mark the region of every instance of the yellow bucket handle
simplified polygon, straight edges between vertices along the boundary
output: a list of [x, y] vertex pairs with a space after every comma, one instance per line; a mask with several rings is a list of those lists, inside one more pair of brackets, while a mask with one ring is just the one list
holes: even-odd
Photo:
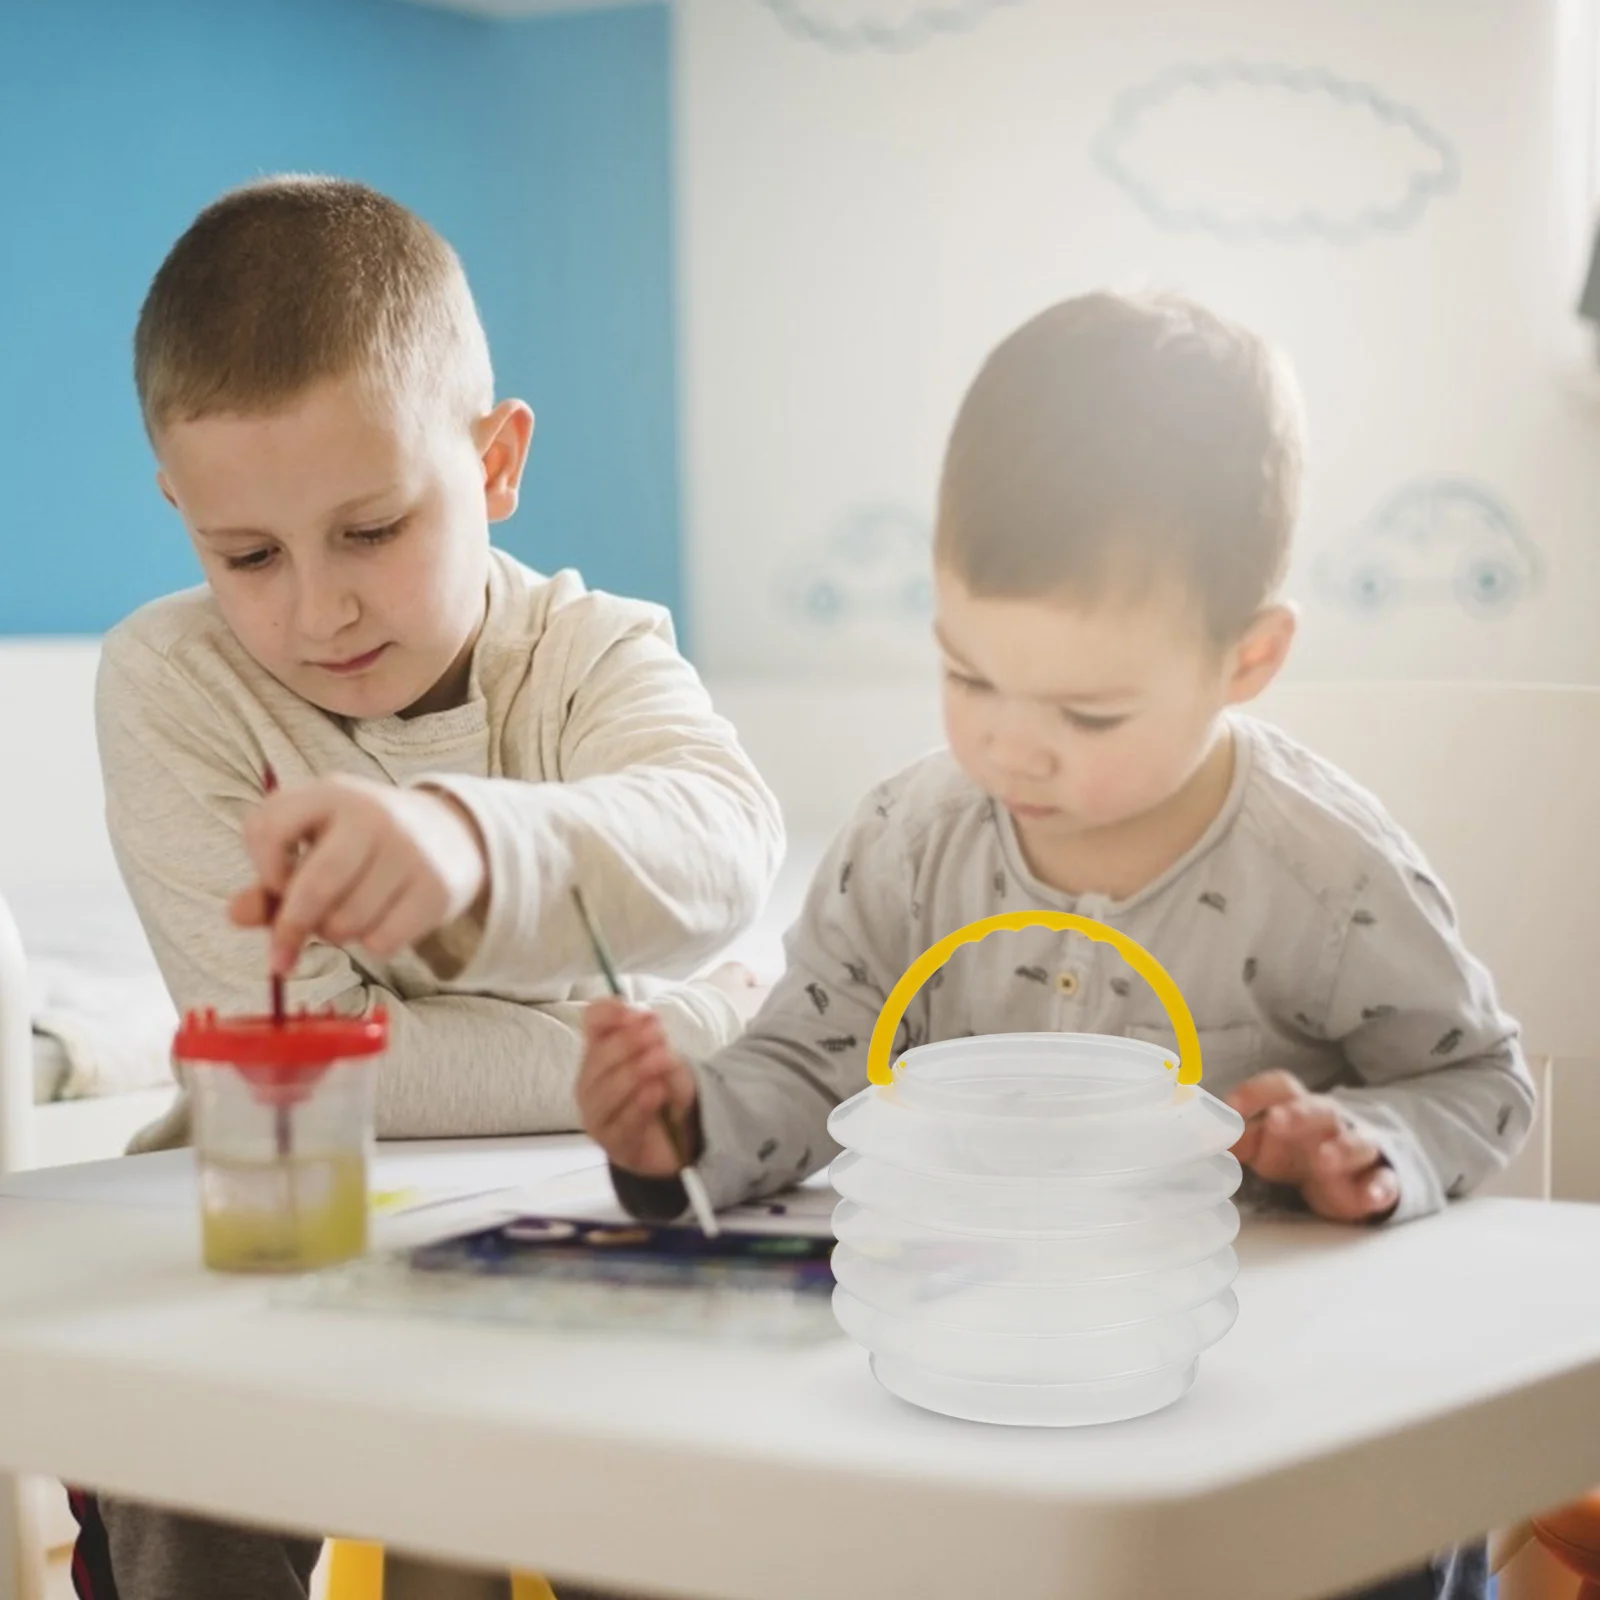
[[1175, 1030], [1179, 1046], [1178, 1083], [1199, 1083], [1202, 1069], [1200, 1043], [1193, 1019], [1181, 992], [1164, 968], [1135, 941], [1094, 919], [1057, 911], [1040, 910], [1002, 913], [974, 921], [946, 937], [920, 955], [892, 989], [878, 1017], [869, 1043], [868, 1074], [871, 1083], [888, 1086], [894, 1079], [889, 1057], [892, 1043], [907, 1008], [924, 983], [961, 945], [981, 940], [992, 932], [1042, 926], [1062, 931], [1075, 930], [1096, 941], [1111, 944], [1148, 983], [1160, 999]]

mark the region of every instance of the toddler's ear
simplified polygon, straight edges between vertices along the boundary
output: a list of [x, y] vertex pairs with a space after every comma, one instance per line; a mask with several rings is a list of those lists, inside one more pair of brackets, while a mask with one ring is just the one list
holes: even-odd
[[493, 523], [509, 518], [517, 508], [521, 480], [526, 464], [535, 424], [533, 412], [523, 401], [504, 400], [474, 426], [475, 440], [482, 461], [488, 519]]
[[1241, 704], [1257, 698], [1274, 680], [1286, 662], [1297, 630], [1298, 620], [1296, 610], [1288, 603], [1273, 603], [1257, 614], [1233, 648], [1228, 689], [1229, 704]]

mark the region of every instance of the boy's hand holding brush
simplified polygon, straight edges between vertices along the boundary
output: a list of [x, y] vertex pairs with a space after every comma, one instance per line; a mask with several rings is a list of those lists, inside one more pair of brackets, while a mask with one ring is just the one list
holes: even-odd
[[693, 1158], [697, 1086], [691, 1070], [670, 1046], [658, 1015], [626, 1004], [602, 936], [577, 891], [573, 895], [614, 998], [593, 1002], [585, 1012], [586, 1050], [577, 1085], [577, 1099], [585, 1128], [617, 1167], [644, 1177], [680, 1178], [702, 1230], [710, 1237], [719, 1231]]

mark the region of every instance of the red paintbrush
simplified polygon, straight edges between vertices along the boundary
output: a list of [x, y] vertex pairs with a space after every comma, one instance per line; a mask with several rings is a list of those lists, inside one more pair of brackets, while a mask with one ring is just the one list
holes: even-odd
[[[275, 971], [271, 977], [271, 1013], [275, 1025], [282, 1026], [285, 1019], [285, 986], [283, 977]], [[263, 790], [269, 795], [275, 792], [278, 786], [275, 772], [271, 764], [267, 763], [263, 770]], [[279, 908], [279, 896], [268, 893], [266, 900], [266, 911], [269, 930], [274, 922]]]
[[[293, 1141], [289, 1106], [285, 1104], [275, 1108], [275, 1129], [277, 1152], [281, 1161], [289, 1158]], [[270, 978], [272, 1019], [275, 1026], [283, 1027], [286, 1015], [284, 978], [274, 970]], [[279, 896], [269, 893], [266, 898], [266, 908], [269, 936], [279, 910]], [[263, 772], [263, 791], [270, 796], [278, 787], [275, 771], [270, 763], [266, 763]], [[293, 1203], [293, 1192], [291, 1188], [291, 1206]]]

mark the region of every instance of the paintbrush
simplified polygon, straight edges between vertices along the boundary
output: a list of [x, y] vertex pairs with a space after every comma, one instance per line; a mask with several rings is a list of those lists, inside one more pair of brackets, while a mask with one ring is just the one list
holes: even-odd
[[[285, 1019], [285, 985], [283, 976], [274, 970], [270, 977], [271, 995], [271, 1014], [275, 1026], [283, 1026]], [[279, 896], [269, 892], [265, 898], [265, 909], [269, 935], [279, 910], [280, 904]], [[275, 793], [278, 787], [275, 771], [271, 764], [266, 763], [263, 772], [263, 792], [268, 795]]]
[[[291, 1109], [286, 1103], [275, 1108], [275, 1141], [279, 1160], [287, 1162], [292, 1152], [292, 1136]], [[285, 982], [283, 976], [274, 970], [270, 979], [272, 1019], [275, 1027], [283, 1027], [286, 1019]], [[265, 905], [269, 937], [280, 907], [279, 895], [267, 893]], [[276, 792], [278, 785], [275, 772], [271, 764], [266, 763], [263, 772], [263, 789], [268, 796]]]
[[[663, 1106], [659, 1114], [660, 1123], [672, 1149], [679, 1169], [679, 1176], [701, 1229], [708, 1238], [718, 1237], [720, 1230], [702, 1180], [694, 1164], [689, 1160], [682, 1136], [667, 1107]], [[574, 885], [572, 896], [585, 927], [597, 962], [613, 995], [622, 999], [623, 993], [617, 973], [602, 933], [588, 909], [580, 890]]]

